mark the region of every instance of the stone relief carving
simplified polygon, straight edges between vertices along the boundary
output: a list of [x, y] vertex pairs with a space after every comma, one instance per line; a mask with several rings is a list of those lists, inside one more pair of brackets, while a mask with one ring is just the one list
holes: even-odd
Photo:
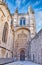
[[21, 39], [26, 38], [27, 38], [27, 36], [22, 30], [22, 33], [18, 34], [18, 38], [23, 38]]
[[25, 43], [27, 41], [27, 37], [28, 37], [26, 33], [25, 34], [23, 30], [22, 32], [18, 34], [16, 41], [16, 43]]

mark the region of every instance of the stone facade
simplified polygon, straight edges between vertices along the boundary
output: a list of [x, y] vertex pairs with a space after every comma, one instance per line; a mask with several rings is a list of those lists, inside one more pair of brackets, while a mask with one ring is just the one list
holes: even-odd
[[[29, 42], [36, 34], [36, 30], [35, 19], [34, 12], [30, 6], [28, 9], [29, 12], [26, 14], [24, 14], [18, 13], [18, 9], [17, 8], [13, 16], [12, 17], [13, 24], [14, 28], [14, 36], [15, 34], [14, 41], [14, 58], [17, 60], [21, 60], [22, 58], [21, 59], [22, 55], [21, 53], [23, 53], [20, 51], [24, 51], [25, 53], [25, 60], [29, 60], [29, 50], [30, 52], [29, 48], [30, 46]], [[24, 56], [24, 55], [23, 54], [23, 56]]]
[[42, 43], [41, 45], [42, 41], [41, 38], [42, 40], [42, 34], [40, 31], [37, 35], [36, 33], [36, 29], [35, 18], [34, 12], [31, 6], [28, 8], [28, 12], [26, 14], [18, 13], [18, 9], [16, 9], [15, 13], [12, 15], [11, 15], [9, 10], [6, 4], [5, 5], [5, 0], [4, 1], [4, 2], [1, 0], [0, 1], [0, 58], [14, 58], [14, 60], [31, 60], [35, 62], [40, 63], [41, 62], [42, 52]]
[[[5, 0], [3, 1], [4, 0], [0, 0], [0, 57], [3, 58], [9, 57], [13, 57], [17, 60], [20, 60], [20, 55], [22, 56], [22, 54], [21, 55], [20, 52], [22, 53], [22, 51], [24, 51], [25, 55], [24, 54], [25, 60], [28, 60], [29, 58], [29, 42], [31, 39], [32, 38], [36, 35], [35, 21], [35, 19], [34, 12], [31, 7], [28, 8], [29, 12], [25, 14], [21, 14], [21, 12], [19, 15], [17, 8], [14, 14], [12, 15], [11, 15], [9, 10], [6, 4], [5, 5]], [[21, 59], [22, 59], [22, 58], [21, 57]]]
[[[9, 10], [5, 4], [6, 3], [4, 3], [0, 1], [0, 58], [2, 58], [11, 57], [12, 53], [12, 44], [13, 40], [12, 42], [13, 38], [12, 40], [13, 37], [12, 32], [10, 25], [11, 27], [11, 16]], [[7, 38], [7, 42], [5, 42], [4, 38], [6, 39]], [[5, 30], [6, 32], [7, 33], [4, 32]], [[6, 25], [6, 29], [5, 27]], [[7, 25], [8, 25], [8, 26], [7, 27]], [[9, 44], [8, 45], [8, 43], [9, 43]], [[5, 37], [5, 36], [6, 36], [6, 37]]]

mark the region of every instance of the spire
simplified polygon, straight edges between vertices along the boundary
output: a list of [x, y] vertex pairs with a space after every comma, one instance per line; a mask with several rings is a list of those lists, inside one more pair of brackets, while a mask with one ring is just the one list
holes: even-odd
[[5, 2], [7, 1], [5, 0], [0, 0], [0, 2], [6, 3]]
[[34, 13], [34, 11], [32, 7], [33, 6], [29, 6], [28, 10], [30, 11], [28, 12]]
[[18, 13], [18, 9], [17, 7], [15, 13]]
[[3, 0], [3, 3], [6, 3], [6, 0]]
[[3, 1], [1, 0], [0, 0], [1, 3]]

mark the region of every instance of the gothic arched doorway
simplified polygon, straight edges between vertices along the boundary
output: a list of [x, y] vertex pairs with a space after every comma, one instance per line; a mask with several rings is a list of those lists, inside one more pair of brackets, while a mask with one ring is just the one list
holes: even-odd
[[25, 51], [23, 50], [21, 50], [20, 55], [20, 60], [23, 61], [25, 60]]

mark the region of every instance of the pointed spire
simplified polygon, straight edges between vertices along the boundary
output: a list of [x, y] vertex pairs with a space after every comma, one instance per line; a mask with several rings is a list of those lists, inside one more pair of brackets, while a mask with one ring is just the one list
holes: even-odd
[[34, 11], [32, 7], [33, 6], [29, 6], [28, 10], [30, 11], [28, 12], [34, 13]]
[[18, 13], [18, 9], [17, 7], [15, 13]]
[[1, 0], [0, 0], [1, 3], [3, 1]]
[[6, 0], [2, 0], [3, 3], [6, 3]]

